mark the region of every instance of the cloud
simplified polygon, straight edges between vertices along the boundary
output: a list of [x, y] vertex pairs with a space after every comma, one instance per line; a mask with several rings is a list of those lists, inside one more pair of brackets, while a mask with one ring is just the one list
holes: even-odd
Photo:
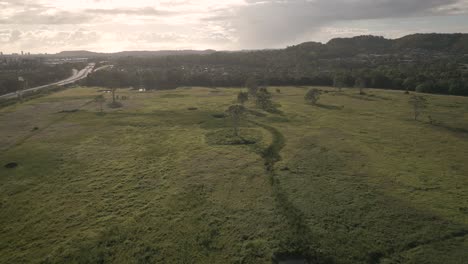
[[349, 21], [369, 19], [378, 20], [388, 18], [414, 17], [446, 14], [443, 8], [459, 4], [467, 1], [447, 0], [325, 0], [319, 0], [313, 1], [305, 0], [259, 1], [249, 1], [249, 5], [240, 7], [234, 12], [230, 10], [225, 12], [221, 11], [217, 15], [207, 19], [212, 21], [225, 22], [237, 33], [240, 42], [252, 46], [258, 44], [268, 46], [280, 46], [293, 41], [299, 41], [302, 36], [316, 32], [322, 28], [337, 21]]
[[39, 42], [41, 46], [41, 51], [51, 51], [74, 48], [81, 45], [91, 47], [94, 43], [98, 43], [101, 35], [97, 32], [80, 29], [67, 31], [55, 30], [48, 30], [38, 29], [36, 30], [25, 31], [15, 30], [0, 30], [0, 43], [3, 48], [8, 48], [16, 52], [20, 50], [32, 50], [36, 49]]
[[433, 10], [433, 13], [437, 15], [464, 15], [468, 14], [468, 1], [461, 1], [455, 3], [443, 6], [438, 7]]
[[104, 9], [86, 9], [84, 12], [88, 14], [99, 15], [126, 15], [147, 16], [166, 16], [177, 15], [178, 13], [174, 11], [162, 10], [158, 10], [154, 8], [150, 7], [144, 7], [142, 8], [132, 8], [126, 9], [122, 8]]
[[0, 24], [4, 24], [13, 25], [17, 24], [30, 25], [49, 25], [72, 24], [77, 24], [88, 23], [92, 21], [92, 17], [84, 14], [77, 14], [65, 11], [58, 11], [47, 13], [38, 13], [34, 11], [25, 11], [16, 13], [12, 16], [6, 18], [0, 19]]
[[84, 13], [76, 13], [67, 11], [30, 1], [24, 1], [23, 3], [19, 1], [10, 1], [6, 2], [0, 2], [3, 6], [0, 10], [0, 24], [17, 25], [42, 25], [46, 24], [50, 25], [57, 24], [79, 24], [90, 21], [92, 17]]
[[[95, 0], [79, 1], [57, 0], [0, 0], [0, 41], [3, 50], [17, 50], [18, 46], [31, 48], [31, 50], [72, 48], [81, 49], [92, 47], [105, 51], [127, 48], [138, 49], [186, 48], [203, 49], [209, 48], [228, 49], [275, 48], [310, 40], [326, 40], [332, 37], [365, 34], [379, 34], [393, 37], [405, 33], [434, 30], [451, 32], [455, 28], [460, 31], [467, 32], [468, 18], [462, 19], [463, 15], [468, 14], [468, 0], [223, 0]], [[425, 20], [419, 28], [410, 24], [417, 20]], [[458, 21], [450, 17], [459, 17]], [[407, 21], [399, 24], [398, 21]]]

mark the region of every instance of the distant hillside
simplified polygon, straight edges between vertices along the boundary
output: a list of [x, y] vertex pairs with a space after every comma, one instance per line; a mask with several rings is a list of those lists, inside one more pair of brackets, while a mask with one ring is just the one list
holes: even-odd
[[409, 35], [393, 41], [393, 47], [398, 50], [407, 49], [422, 49], [426, 50], [446, 52], [463, 53], [468, 53], [468, 34], [463, 34], [417, 34]]
[[95, 56], [106, 55], [103, 53], [99, 53], [82, 50], [77, 50], [79, 51], [63, 51], [59, 53], [55, 54], [55, 55], [63, 57], [86, 57]]
[[312, 51], [326, 57], [329, 56], [335, 57], [350, 56], [362, 53], [392, 53], [405, 52], [409, 50], [425, 50], [429, 52], [445, 52], [463, 54], [468, 54], [468, 34], [415, 34], [392, 40], [376, 36], [360, 36], [349, 38], [336, 38], [331, 40], [325, 44], [314, 42], [308, 42], [287, 48], [290, 49], [296, 49]]
[[97, 57], [110, 56], [125, 57], [129, 56], [134, 57], [140, 57], [155, 56], [153, 57], [161, 56], [184, 55], [193, 55], [200, 54], [198, 55], [211, 54], [217, 51], [211, 50], [205, 50], [201, 51], [195, 50], [172, 50], [150, 51], [125, 51], [113, 53], [99, 53], [81, 50], [78, 51], [63, 51], [56, 54], [56, 56], [69, 57]]
[[[348, 57], [363, 53], [372, 54], [386, 54], [406, 52], [413, 50], [416, 51], [439, 52], [462, 54], [468, 54], [468, 34], [434, 34], [415, 34], [396, 39], [387, 39], [383, 37], [368, 35], [349, 38], [336, 38], [331, 40], [325, 44], [317, 42], [307, 42], [280, 50], [268, 50], [273, 51], [295, 51], [299, 50], [307, 54], [315, 54], [319, 57]], [[215, 53], [215, 50], [172, 50], [150, 51], [125, 51], [114, 53], [100, 53], [81, 50], [77, 51], [62, 51], [55, 56], [70, 57], [150, 57], [166, 56], [189, 55], [207, 55]], [[238, 54], [240, 52], [246, 52], [267, 51], [265, 50], [250, 50], [246, 51], [229, 51], [224, 53]]]
[[210, 54], [216, 52], [215, 50], [205, 50], [201, 51], [195, 50], [163, 50], [161, 51], [126, 51], [115, 53], [112, 55], [119, 56], [133, 56], [137, 57], [156, 56], [162, 56], [181, 55], [201, 55]]

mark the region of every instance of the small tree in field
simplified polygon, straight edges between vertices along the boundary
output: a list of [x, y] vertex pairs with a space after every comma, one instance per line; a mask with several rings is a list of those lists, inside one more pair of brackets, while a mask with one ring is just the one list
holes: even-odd
[[111, 87], [112, 99], [112, 104], [115, 104], [116, 102], [116, 93], [117, 87], [113, 87], [112, 89]]
[[237, 97], [237, 101], [242, 105], [243, 105], [248, 101], [249, 97], [248, 93], [246, 92], [240, 92]]
[[342, 89], [345, 85], [345, 78], [344, 76], [340, 74], [336, 74], [333, 79], [333, 86], [337, 88], [341, 92]]
[[118, 100], [118, 95], [117, 97], [115, 93], [118, 88], [117, 87], [113, 87], [111, 88], [112, 98], [112, 102], [107, 105], [111, 108], [118, 108], [122, 107], [122, 103], [116, 101], [117, 98]]
[[417, 95], [413, 95], [409, 100], [409, 104], [412, 106], [414, 114], [414, 120], [418, 120], [418, 118], [422, 111], [426, 108], [427, 108], [427, 100], [425, 97]]
[[238, 132], [241, 120], [246, 110], [244, 106], [240, 105], [233, 105], [229, 107], [226, 112], [232, 121], [233, 130], [234, 136], [236, 136], [237, 137], [239, 133]]
[[102, 114], [103, 110], [103, 104], [105, 101], [105, 99], [103, 95], [100, 95], [95, 98], [95, 102], [99, 104], [100, 106], [100, 111]]
[[314, 105], [316, 104], [320, 97], [321, 91], [317, 89], [309, 89], [304, 98], [306, 101], [307, 102]]
[[255, 103], [257, 107], [263, 110], [268, 111], [274, 111], [275, 109], [275, 107], [271, 99], [272, 99], [272, 95], [271, 94], [267, 89], [266, 87], [261, 87], [263, 88], [258, 89], [257, 94], [255, 99]]
[[365, 94], [364, 90], [367, 86], [367, 83], [365, 79], [361, 77], [357, 77], [355, 81], [355, 85], [354, 86], [358, 88], [359, 88], [359, 93], [360, 95], [364, 95]]
[[248, 78], [245, 85], [246, 86], [248, 90], [248, 94], [253, 97], [255, 97], [257, 93], [258, 89], [258, 86], [256, 78], [253, 76], [252, 76]]

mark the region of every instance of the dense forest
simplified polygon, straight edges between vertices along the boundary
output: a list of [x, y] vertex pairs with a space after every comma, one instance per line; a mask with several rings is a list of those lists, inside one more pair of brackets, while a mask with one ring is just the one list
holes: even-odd
[[393, 40], [372, 36], [361, 36], [352, 38], [334, 39], [325, 44], [309, 42], [279, 50], [270, 50], [227, 52], [216, 52], [202, 55], [198, 54], [145, 57], [116, 57], [111, 60], [115, 67], [111, 70], [103, 71], [90, 75], [85, 84], [112, 87], [143, 87], [147, 89], [169, 89], [181, 86], [207, 86], [226, 87], [243, 86], [247, 77], [254, 76], [264, 85], [317, 85], [347, 87], [362, 87], [407, 90], [431, 93], [462, 95], [468, 95], [468, 34], [417, 34]]

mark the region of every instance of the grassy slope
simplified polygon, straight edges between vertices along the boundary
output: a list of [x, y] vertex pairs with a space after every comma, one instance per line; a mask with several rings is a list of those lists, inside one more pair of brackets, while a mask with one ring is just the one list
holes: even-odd
[[[274, 252], [310, 251], [338, 263], [391, 263], [397, 261], [408, 263], [460, 263], [467, 258], [468, 202], [468, 163], [468, 98], [429, 95], [431, 117], [443, 123], [436, 126], [412, 121], [406, 95], [399, 92], [371, 91], [369, 96], [358, 96], [355, 90], [324, 94], [319, 107], [303, 103], [304, 88], [284, 88], [273, 99], [281, 104], [282, 115], [248, 116], [254, 123], [243, 123], [264, 139], [258, 146], [227, 146], [207, 144], [206, 136], [229, 125], [227, 121], [211, 115], [224, 111], [234, 100], [237, 89], [215, 90], [201, 88], [141, 94], [125, 91], [120, 93], [130, 97], [119, 110], [106, 109], [106, 115], [98, 115], [96, 103], [87, 104], [97, 93], [97, 89], [81, 88], [61, 92], [0, 110], [1, 149], [0, 165], [13, 161], [21, 164], [14, 170], [0, 169], [0, 263], [27, 262], [96, 262], [103, 260], [118, 263], [270, 263]], [[277, 148], [282, 159], [275, 164], [271, 173], [265, 170], [261, 149], [279, 137], [286, 143]], [[77, 113], [57, 113], [79, 108]], [[311, 246], [301, 248], [301, 242]]]

